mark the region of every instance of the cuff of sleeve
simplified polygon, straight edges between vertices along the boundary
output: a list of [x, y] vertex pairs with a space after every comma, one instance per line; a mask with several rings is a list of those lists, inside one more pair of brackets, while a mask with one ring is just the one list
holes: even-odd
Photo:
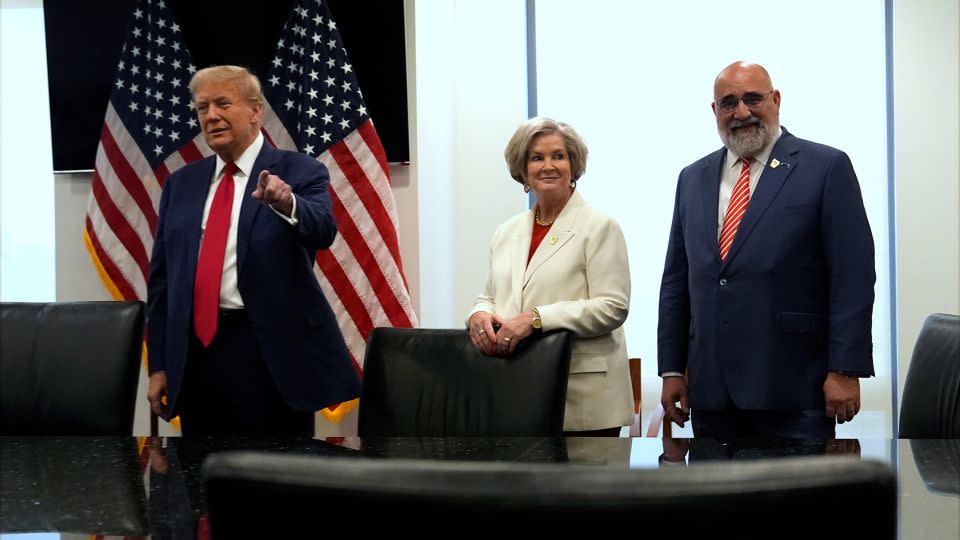
[[494, 314], [494, 310], [485, 305], [477, 304], [468, 314], [464, 322], [466, 328], [469, 328], [469, 321], [471, 317], [475, 314], [481, 312]]
[[285, 215], [279, 211], [272, 205], [270, 205], [271, 210], [280, 217], [285, 220], [288, 224], [292, 225], [296, 225], [300, 222], [297, 217], [297, 199], [295, 195], [291, 195], [292, 197], [292, 203], [291, 214], [289, 217]]
[[836, 373], [842, 376], [850, 378], [865, 378], [870, 375], [859, 372], [843, 370], [828, 370], [831, 372]]
[[668, 372], [663, 372], [660, 376], [662, 377], [660, 378], [675, 377], [682, 377], [685, 375], [684, 374], [680, 372], [670, 371], [666, 371]]

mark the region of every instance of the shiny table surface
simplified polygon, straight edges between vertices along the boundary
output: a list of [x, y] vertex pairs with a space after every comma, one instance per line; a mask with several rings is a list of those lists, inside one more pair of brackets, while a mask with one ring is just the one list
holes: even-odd
[[[231, 449], [261, 450], [270, 452], [381, 459], [400, 458], [528, 463], [561, 462], [619, 468], [684, 467], [707, 461], [777, 458], [823, 454], [844, 454], [886, 462], [898, 472], [900, 538], [960, 538], [960, 440], [841, 440], [825, 443], [794, 441], [744, 441], [724, 444], [706, 439], [611, 438], [475, 438], [289, 439], [279, 440], [229, 439], [38, 437], [0, 437], [0, 533], [46, 531], [114, 535], [150, 535], [154, 538], [192, 538], [208, 536], [200, 469], [204, 459], [213, 452]], [[870, 519], [864, 516], [849, 519]]]

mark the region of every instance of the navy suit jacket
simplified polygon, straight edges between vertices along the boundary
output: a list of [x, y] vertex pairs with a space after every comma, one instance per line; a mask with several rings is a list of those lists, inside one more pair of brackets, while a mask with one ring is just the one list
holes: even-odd
[[720, 260], [717, 235], [719, 190], [726, 149], [721, 149], [688, 166], [680, 173], [660, 295], [658, 335], [658, 372], [687, 372], [690, 407], [716, 411], [732, 404], [741, 409], [760, 410], [816, 409], [824, 406], [822, 386], [828, 371], [848, 371], [864, 376], [873, 375], [871, 329], [875, 277], [873, 240], [854, 169], [847, 155], [836, 149], [794, 137], [784, 129], [763, 171], [725, 262]]
[[[330, 246], [337, 232], [328, 191], [329, 176], [324, 165], [305, 155], [276, 149], [265, 143], [250, 173], [239, 216], [237, 240], [238, 287], [261, 354], [282, 396], [293, 409], [312, 411], [359, 397], [359, 379], [334, 315], [312, 270], [316, 251]], [[215, 155], [183, 167], [169, 177], [162, 192], [148, 285], [148, 348], [150, 373], [165, 371], [167, 375], [168, 414], [173, 413], [182, 383], [192, 325], [193, 289], [202, 232], [200, 224], [216, 161]], [[266, 169], [288, 182], [297, 201], [298, 225], [291, 225], [248, 195], [255, 190], [260, 172]]]

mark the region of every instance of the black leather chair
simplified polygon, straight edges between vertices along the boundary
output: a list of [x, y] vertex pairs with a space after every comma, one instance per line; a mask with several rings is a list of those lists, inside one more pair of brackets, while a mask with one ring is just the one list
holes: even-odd
[[562, 431], [564, 407], [571, 352], [570, 335], [565, 331], [554, 331], [526, 339], [518, 345], [513, 355], [505, 358], [484, 356], [474, 348], [465, 330], [377, 328], [371, 332], [366, 349], [358, 425], [359, 436], [491, 436], [560, 435]]
[[899, 437], [907, 439], [930, 438], [960, 438], [960, 319], [957, 315], [931, 314], [926, 319], [916, 342], [904, 386], [900, 412]]
[[574, 531], [637, 532], [650, 522], [673, 526], [684, 535], [703, 534], [710, 538], [844, 537], [871, 538], [896, 538], [897, 492], [895, 473], [888, 465], [846, 457], [802, 457], [654, 469], [619, 469], [583, 465], [336, 458], [235, 452], [211, 455], [203, 466], [212, 537], [318, 538], [341, 534], [442, 537], [454, 530], [469, 537], [500, 538], [516, 530], [534, 531], [537, 536], [566, 537]]
[[132, 431], [145, 320], [145, 310], [143, 302], [78, 302], [74, 303], [2, 303], [0, 309], [0, 435], [130, 435]]

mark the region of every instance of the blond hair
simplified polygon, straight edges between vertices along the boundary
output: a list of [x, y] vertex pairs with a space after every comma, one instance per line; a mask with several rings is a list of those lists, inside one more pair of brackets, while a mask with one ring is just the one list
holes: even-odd
[[521, 184], [526, 184], [525, 176], [529, 151], [535, 138], [541, 135], [558, 134], [563, 140], [570, 163], [571, 169], [571, 180], [575, 181], [581, 177], [585, 171], [588, 151], [585, 143], [578, 133], [568, 124], [544, 117], [535, 117], [526, 121], [518, 127], [505, 148], [504, 155], [511, 177]]
[[235, 82], [241, 96], [253, 105], [262, 105], [265, 99], [262, 93], [261, 84], [258, 78], [245, 67], [230, 65], [218, 65], [204, 68], [195, 72], [189, 84], [190, 91], [195, 100], [197, 90], [201, 85], [212, 82], [216, 83]]

